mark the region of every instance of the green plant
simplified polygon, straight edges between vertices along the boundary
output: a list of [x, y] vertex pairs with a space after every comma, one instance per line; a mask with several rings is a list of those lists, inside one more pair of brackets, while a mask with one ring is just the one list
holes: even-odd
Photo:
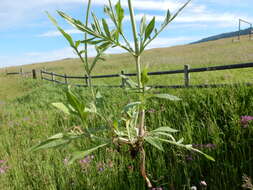
[[[92, 13], [94, 22], [88, 27], [88, 15], [85, 24], [78, 20], [74, 19], [62, 12], [58, 11], [60, 15], [78, 29], [84, 32], [86, 37], [84, 41], [79, 41], [74, 44], [71, 38], [59, 27], [54, 19], [49, 14], [49, 17], [67, 39], [71, 45], [79, 55], [80, 59], [86, 64], [87, 68], [88, 63], [84, 61], [78, 50], [78, 45], [83, 42], [87, 50], [87, 44], [96, 45], [98, 50], [105, 50], [109, 47], [120, 47], [131, 53], [135, 60], [137, 76], [137, 83], [126, 77], [122, 76], [125, 80], [131, 92], [137, 95], [137, 100], [125, 106], [122, 111], [122, 115], [120, 119], [111, 119], [99, 113], [99, 106], [95, 103], [87, 104], [82, 100], [68, 88], [67, 93], [68, 104], [58, 103], [52, 104], [66, 114], [71, 115], [76, 115], [82, 123], [83, 128], [64, 133], [57, 134], [49, 138], [45, 141], [31, 148], [31, 150], [36, 150], [61, 146], [69, 143], [78, 138], [89, 138], [93, 148], [85, 151], [79, 151], [74, 153], [69, 163], [73, 163], [75, 160], [80, 159], [94, 151], [105, 146], [109, 146], [118, 148], [127, 145], [134, 159], [139, 157], [139, 161], [140, 171], [149, 188], [152, 188], [152, 184], [146, 173], [146, 157], [145, 148], [147, 143], [162, 151], [163, 151], [163, 142], [203, 154], [207, 158], [214, 161], [213, 158], [194, 148], [189, 144], [183, 144], [183, 138], [177, 141], [173, 134], [179, 132], [167, 126], [159, 127], [154, 130], [148, 130], [148, 126], [145, 125], [145, 120], [146, 104], [147, 100], [156, 98], [174, 101], [180, 101], [179, 98], [169, 94], [157, 94], [150, 88], [146, 86], [149, 80], [147, 69], [142, 69], [140, 59], [142, 54], [145, 49], [166, 27], [181, 11], [191, 0], [187, 1], [172, 17], [168, 9], [164, 22], [159, 29], [155, 29], [155, 16], [147, 25], [145, 15], [141, 20], [138, 34], [132, 1], [128, 0], [128, 6], [130, 14], [134, 43], [134, 47], [131, 47], [130, 43], [125, 36], [123, 30], [124, 9], [121, 6], [120, 0], [115, 6], [113, 10], [111, 0], [109, 0], [109, 5], [104, 7], [104, 11], [114, 23], [114, 27], [111, 31], [106, 20], [102, 18], [102, 26], [95, 14]], [[97, 128], [93, 129], [88, 126], [88, 120], [94, 117], [99, 117], [107, 124], [107, 128]], [[102, 97], [98, 96], [95, 97], [95, 102]], [[91, 0], [88, 3], [88, 11], [90, 6]], [[87, 39], [87, 34], [92, 37]]]
[[[108, 46], [97, 46], [97, 44], [95, 43], [89, 43], [90, 45], [94, 45], [97, 53], [95, 57], [91, 63], [89, 62], [88, 57], [88, 44], [87, 42], [88, 40], [89, 42], [87, 33], [84, 33], [84, 40], [80, 40], [74, 41], [73, 38], [60, 27], [55, 19], [47, 12], [46, 12], [48, 16], [52, 23], [56, 26], [59, 31], [65, 38], [68, 42], [70, 46], [70, 48], [71, 46], [76, 54], [77, 54], [84, 66], [84, 68], [88, 78], [88, 85], [91, 89], [91, 91], [94, 97], [94, 95], [91, 79], [91, 74], [98, 61], [102, 60], [103, 61], [105, 60], [103, 56], [104, 56], [104, 52], [110, 47]], [[85, 26], [88, 27], [90, 14], [91, 4], [91, 2], [93, 1], [89, 0], [87, 6], [85, 22]], [[84, 49], [80, 48], [80, 44], [84, 44]]]

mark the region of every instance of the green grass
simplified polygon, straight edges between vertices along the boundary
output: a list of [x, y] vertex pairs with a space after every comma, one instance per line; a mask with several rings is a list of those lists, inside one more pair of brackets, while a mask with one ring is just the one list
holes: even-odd
[[[68, 130], [72, 127], [81, 125], [73, 116], [69, 118], [51, 106], [51, 102], [66, 101], [64, 86], [51, 84], [43, 81], [4, 75], [4, 70], [0, 70], [0, 160], [6, 160], [7, 173], [0, 173], [0, 189], [9, 190], [15, 189], [22, 190], [38, 190], [43, 189], [54, 190], [58, 189], [75, 190], [97, 189], [109, 190], [113, 189], [140, 190], [145, 189], [145, 183], [139, 173], [138, 167], [124, 147], [119, 152], [108, 149], [94, 153], [95, 158], [88, 166], [82, 165], [77, 161], [73, 166], [64, 165], [64, 159], [69, 157], [72, 151], [88, 148], [92, 146], [84, 139], [55, 150], [40, 151], [31, 153], [28, 149], [40, 141], [56, 133]], [[147, 145], [147, 166], [148, 174], [155, 186], [168, 190], [188, 190], [191, 185], [199, 186], [201, 179], [206, 181], [210, 190], [236, 190], [241, 189], [243, 173], [253, 178], [252, 158], [253, 136], [253, 122], [247, 128], [243, 128], [240, 123], [240, 115], [253, 115], [253, 88], [243, 86], [212, 89], [157, 90], [177, 95], [183, 99], [179, 102], [159, 101], [149, 101], [146, 125], [150, 129], [162, 126], [169, 126], [180, 130], [177, 139], [183, 137], [186, 143], [201, 144], [214, 144], [216, 148], [202, 148], [200, 149], [214, 157], [216, 162], [208, 161], [203, 157], [168, 145], [163, 153]], [[206, 43], [169, 48], [150, 50], [146, 52], [143, 60], [146, 64], [150, 64], [150, 71], [178, 69], [182, 68], [184, 64], [189, 64], [193, 67], [220, 65], [253, 61], [252, 52], [253, 47], [252, 42], [245, 39], [239, 43], [232, 43], [230, 38]], [[252, 68], [241, 70], [192, 74], [192, 83], [223, 83], [251, 81]], [[127, 96], [123, 89], [111, 89], [103, 88], [99, 90], [108, 102], [102, 112], [106, 115], [120, 116], [122, 106], [136, 99], [133, 95]], [[127, 54], [109, 56], [107, 63], [102, 63], [97, 67], [96, 74], [106, 74], [117, 73], [122, 70], [134, 71], [133, 63]], [[55, 72], [76, 75], [82, 74], [81, 66], [78, 60], [65, 60], [56, 62], [24, 66], [25, 70], [44, 67]], [[161, 77], [152, 77], [151, 83], [168, 84], [182, 84], [182, 75]], [[84, 101], [88, 101], [90, 96], [87, 88], [76, 88], [73, 90], [83, 96]], [[89, 125], [95, 127], [103, 125], [102, 121], [96, 119], [89, 121]], [[112, 79], [110, 83], [118, 83], [121, 81]], [[110, 82], [97, 80], [98, 84]], [[17, 71], [17, 67], [7, 69]], [[99, 172], [100, 167], [105, 169]], [[0, 169], [4, 165], [0, 163]]]
[[[181, 130], [177, 138], [184, 137], [186, 143], [203, 144], [215, 144], [215, 148], [204, 148], [203, 151], [215, 157], [216, 162], [209, 161], [201, 156], [179, 149], [175, 149], [170, 146], [166, 146], [166, 152], [162, 153], [148, 146], [147, 170], [154, 184], [168, 190], [172, 186], [176, 189], [189, 189], [189, 186], [198, 185], [201, 180], [205, 180], [208, 184], [208, 189], [238, 190], [242, 184], [241, 180], [243, 173], [253, 177], [252, 159], [253, 133], [253, 124], [244, 129], [240, 124], [240, 115], [253, 115], [253, 88], [241, 86], [236, 88], [204, 89], [191, 89], [168, 92], [179, 96], [184, 100], [178, 103], [163, 101], [153, 101], [149, 103], [149, 110], [154, 109], [154, 112], [147, 113], [147, 126], [151, 129], [160, 126], [168, 126]], [[53, 108], [50, 104], [57, 101], [65, 101], [64, 88], [45, 83], [41, 84], [32, 83], [40, 88], [32, 90], [29, 94], [1, 104], [0, 119], [0, 149], [0, 159], [7, 160], [7, 164], [10, 168], [5, 174], [1, 174], [0, 182], [0, 189], [104, 189], [145, 189], [145, 183], [139, 175], [138, 168], [124, 148], [119, 152], [113, 152], [109, 149], [95, 153], [95, 158], [88, 167], [83, 167], [77, 162], [72, 166], [66, 166], [63, 161], [72, 151], [87, 148], [91, 146], [85, 139], [56, 150], [49, 150], [30, 153], [28, 149], [40, 141], [53, 134], [64, 131], [71, 127], [80, 125], [75, 118], [68, 118]], [[124, 91], [120, 89], [113, 89], [109, 92], [105, 89], [100, 89], [104, 97], [110, 102], [102, 112], [106, 114], [119, 115], [122, 106], [134, 99], [133, 95], [127, 98]], [[89, 93], [86, 89], [78, 89], [74, 90], [87, 99]], [[96, 127], [103, 125], [100, 120], [92, 120], [89, 125]], [[104, 166], [104, 171], [100, 172], [98, 168]], [[192, 157], [193, 161], [188, 161], [186, 157]], [[132, 166], [133, 170], [127, 167]], [[112, 162], [114, 167], [110, 166]]]

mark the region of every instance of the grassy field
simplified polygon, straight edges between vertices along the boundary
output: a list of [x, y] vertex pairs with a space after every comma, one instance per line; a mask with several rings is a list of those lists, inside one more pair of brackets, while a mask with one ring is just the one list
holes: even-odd
[[[124, 148], [118, 152], [110, 149], [102, 150], [94, 154], [94, 158], [88, 163], [77, 161], [73, 166], [67, 166], [64, 161], [69, 158], [71, 151], [89, 148], [89, 143], [83, 139], [60, 149], [35, 152], [28, 152], [29, 148], [47, 137], [59, 132], [66, 131], [71, 127], [81, 125], [74, 117], [67, 117], [51, 106], [51, 102], [66, 101], [65, 92], [65, 87], [30, 78], [6, 77], [1, 69], [0, 80], [0, 149], [0, 189], [9, 190], [54, 190], [58, 189], [62, 190], [109, 190], [113, 189], [134, 190], [146, 190], [145, 183], [139, 174], [138, 167]], [[191, 152], [168, 146], [164, 154], [147, 145], [148, 151], [147, 169], [149, 176], [156, 187], [161, 187], [165, 190], [189, 190], [191, 186], [196, 186], [200, 189], [221, 190], [240, 190], [243, 184], [242, 175], [253, 178], [253, 148], [253, 122], [243, 127], [240, 121], [240, 117], [246, 115], [253, 115], [253, 87], [242, 86], [233, 87], [210, 89], [158, 90], [179, 96], [183, 100], [179, 102], [171, 102], [162, 100], [149, 102], [148, 106], [146, 126], [151, 129], [161, 126], [169, 126], [180, 130], [176, 138], [184, 137], [186, 143], [190, 143], [216, 158], [216, 162], [211, 162], [200, 156]], [[232, 43], [230, 38], [206, 43], [146, 51], [143, 61], [150, 64], [150, 71], [167, 70], [181, 68], [185, 64], [189, 64], [193, 67], [229, 64], [253, 61], [252, 53], [253, 47], [252, 42], [245, 39], [239, 43]], [[127, 96], [123, 89], [100, 89], [103, 96], [108, 101], [101, 113], [107, 115], [120, 115], [122, 106], [136, 99], [133, 95]], [[252, 68], [243, 70], [194, 75], [197, 82], [218, 82], [251, 81]], [[127, 54], [109, 56], [108, 62], [100, 64], [96, 70], [96, 74], [107, 74], [116, 73], [121, 70], [133, 71], [134, 67]], [[47, 67], [51, 71], [76, 75], [82, 74], [80, 63], [76, 60], [65, 60], [63, 61], [24, 66], [25, 70]], [[73, 90], [81, 95], [86, 102], [89, 97], [89, 91], [84, 88], [74, 88]], [[176, 76], [163, 82], [170, 83], [182, 81], [182, 76]], [[95, 127], [103, 125], [100, 120], [92, 120], [89, 125]], [[151, 78], [156, 82], [162, 82], [163, 78]], [[207, 187], [200, 186], [201, 181], [207, 182]], [[17, 71], [17, 67], [7, 69]]]
[[[203, 43], [190, 45], [178, 46], [168, 48], [154, 49], [146, 51], [142, 59], [144, 66], [147, 66], [149, 71], [161, 71], [179, 69], [183, 69], [185, 64], [189, 64], [191, 68], [193, 68], [220, 65], [244, 63], [253, 61], [253, 56], [252, 52], [253, 48], [253, 43], [248, 38], [248, 36], [244, 36], [240, 42], [232, 42], [232, 38], [225, 39]], [[243, 82], [252, 82], [252, 74], [253, 69], [240, 69], [236, 70], [231, 70], [196, 73], [191, 74], [191, 84], [209, 84], [220, 83]], [[106, 61], [98, 63], [98, 64], [94, 71], [94, 75], [109, 74], [113, 74], [120, 73], [121, 69], [127, 72], [133, 72], [135, 69], [134, 59], [128, 54], [122, 54], [118, 55], [108, 55]], [[84, 72], [83, 67], [78, 59], [66, 59], [53, 62], [34, 64], [23, 66], [24, 71], [30, 71], [33, 69], [40, 69], [45, 68], [49, 71], [52, 71], [61, 74], [84, 76]], [[177, 74], [175, 75], [155, 76], [150, 80], [150, 84], [172, 85], [183, 84], [183, 74]], [[120, 79], [96, 79], [92, 82], [95, 84], [120, 84]], [[21, 67], [12, 67], [6, 69], [9, 71], [18, 71]], [[69, 83], [83, 83], [83, 81], [70, 80]], [[5, 73], [5, 69], [0, 69], [0, 75]], [[8, 85], [9, 81], [7, 83], [0, 81], [1, 83]], [[1, 77], [0, 80], [4, 80]]]

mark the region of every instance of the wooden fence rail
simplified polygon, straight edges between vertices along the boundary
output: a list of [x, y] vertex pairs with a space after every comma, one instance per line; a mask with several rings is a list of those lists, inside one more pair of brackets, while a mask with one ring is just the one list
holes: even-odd
[[[190, 73], [200, 72], [215, 71], [225, 70], [236, 69], [249, 68], [253, 67], [253, 62], [251, 63], [246, 63], [229, 65], [215, 66], [210, 67], [196, 68], [190, 69], [190, 65], [184, 65], [184, 69], [180, 70], [166, 71], [153, 72], [149, 72], [148, 75], [152, 76], [159, 75], [181, 74], [184, 74], [184, 85], [162, 86], [163, 85], [155, 86], [151, 86], [154, 88], [186, 88], [194, 87], [203, 88], [212, 87], [210, 88], [218, 87], [226, 85], [227, 84], [216, 84], [208, 85], [204, 84], [200, 85], [190, 85]], [[67, 76], [65, 73], [64, 75], [46, 71], [44, 70], [40, 71], [41, 75], [41, 79], [61, 84], [68, 84], [68, 79], [80, 79], [84, 81], [84, 84], [76, 84], [76, 86], [80, 86], [87, 87], [88, 85], [88, 79], [87, 75], [83, 76]], [[126, 73], [123, 71], [121, 71], [120, 74], [103, 75], [91, 76], [91, 79], [110, 78], [114, 78], [122, 76], [120, 75], [129, 76], [136, 76], [136, 73]], [[125, 79], [122, 78], [121, 83], [119, 86], [105, 86], [108, 87], [125, 87], [126, 83]], [[59, 77], [64, 79], [64, 82], [55, 79], [55, 77]], [[51, 76], [50, 79], [46, 77], [43, 75], [47, 75]], [[252, 85], [251, 83], [247, 83], [246, 85]], [[239, 85], [237, 84], [232, 84], [235, 85]]]

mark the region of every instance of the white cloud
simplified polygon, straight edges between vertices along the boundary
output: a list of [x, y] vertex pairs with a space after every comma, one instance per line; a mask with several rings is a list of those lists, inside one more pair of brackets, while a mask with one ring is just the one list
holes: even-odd
[[[5, 21], [0, 23], [0, 29], [10, 27], [24, 23], [30, 22], [35, 20], [41, 16], [45, 10], [53, 10], [57, 9], [64, 10], [68, 9], [77, 5], [83, 5], [83, 9], [88, 1], [86, 0], [10, 0], [1, 0], [0, 7], [0, 20]], [[175, 1], [169, 0], [168, 1], [162, 0], [134, 0], [133, 3], [135, 8], [141, 10], [152, 10], [163, 11], [169, 9], [173, 11], [179, 8], [183, 3], [175, 3]], [[107, 0], [93, 0], [93, 6], [102, 6], [107, 3]], [[122, 6], [127, 7], [127, 0], [122, 0]], [[118, 0], [112, 0], [114, 4]]]

